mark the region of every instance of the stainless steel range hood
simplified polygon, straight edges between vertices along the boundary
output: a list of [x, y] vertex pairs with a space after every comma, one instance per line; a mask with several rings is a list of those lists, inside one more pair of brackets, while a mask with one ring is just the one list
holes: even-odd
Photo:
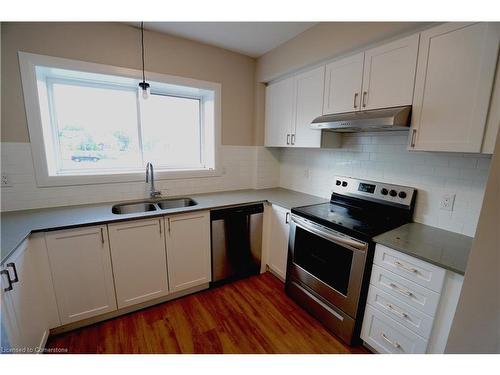
[[325, 115], [315, 118], [310, 125], [311, 129], [326, 130], [334, 132], [352, 132], [375, 131], [385, 131], [408, 130], [410, 126], [411, 116], [411, 106], [396, 107], [336, 114]]

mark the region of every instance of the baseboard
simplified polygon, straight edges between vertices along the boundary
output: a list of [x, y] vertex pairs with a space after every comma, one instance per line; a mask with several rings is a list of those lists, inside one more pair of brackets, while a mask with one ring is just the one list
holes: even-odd
[[197, 286], [178, 292], [167, 295], [153, 300], [140, 303], [136, 305], [120, 309], [100, 315], [57, 327], [50, 330], [50, 335], [56, 335], [80, 328], [97, 323], [133, 312], [169, 301], [194, 293], [204, 290], [209, 288], [209, 283], [204, 283], [204, 284]]

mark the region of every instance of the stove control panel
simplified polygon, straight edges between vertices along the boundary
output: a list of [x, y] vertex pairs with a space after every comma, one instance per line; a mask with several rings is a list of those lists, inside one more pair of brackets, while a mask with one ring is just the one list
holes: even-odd
[[416, 190], [411, 187], [390, 184], [379, 182], [357, 179], [349, 177], [337, 176], [334, 181], [336, 181], [332, 192], [338, 194], [358, 197], [359, 198], [380, 201], [384, 201], [388, 203], [400, 205], [409, 207], [412, 203]]

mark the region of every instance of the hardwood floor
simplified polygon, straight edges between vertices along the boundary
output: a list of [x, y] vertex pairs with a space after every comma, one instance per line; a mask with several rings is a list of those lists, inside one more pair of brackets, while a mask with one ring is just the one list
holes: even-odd
[[225, 353], [243, 354], [286, 353], [368, 353], [363, 347], [348, 347], [325, 329], [322, 325], [293, 302], [283, 291], [284, 284], [268, 272], [216, 288], [201, 292], [77, 330], [49, 338], [47, 348], [65, 348], [71, 353]]

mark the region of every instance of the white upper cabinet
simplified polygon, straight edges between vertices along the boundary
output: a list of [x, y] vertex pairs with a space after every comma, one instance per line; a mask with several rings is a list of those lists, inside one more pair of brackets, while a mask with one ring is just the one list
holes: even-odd
[[325, 67], [322, 66], [318, 68], [296, 76], [295, 81], [296, 94], [295, 109], [294, 130], [291, 136], [291, 145], [298, 147], [319, 147], [321, 140], [321, 132], [316, 130], [310, 129], [310, 125], [313, 119], [322, 115], [323, 101]]
[[50, 232], [46, 233], [46, 241], [56, 298], [62, 324], [67, 324], [116, 310], [116, 303], [107, 228], [103, 225]]
[[210, 214], [208, 210], [198, 212], [174, 215], [165, 218], [168, 274], [170, 292], [177, 292], [197, 286], [205, 284], [211, 281], [211, 255], [210, 232]]
[[415, 74], [417, 62], [419, 35], [415, 34], [405, 38], [365, 51], [364, 58], [363, 87], [361, 94], [361, 109], [363, 110], [410, 105], [412, 104], [415, 81]]
[[268, 85], [266, 89], [266, 119], [265, 146], [272, 147], [320, 147], [321, 139], [321, 131], [310, 129], [309, 125], [313, 119], [322, 114], [324, 87], [324, 78], [325, 66], [317, 68], [272, 84]]
[[334, 61], [326, 65], [324, 102], [323, 109], [323, 114], [330, 114], [356, 111], [360, 109], [363, 71], [364, 52]]
[[266, 87], [265, 141], [265, 145], [269, 147], [280, 147], [290, 145], [291, 139], [292, 127], [294, 119], [294, 102], [295, 98], [294, 79], [290, 78], [274, 83]]
[[484, 134], [498, 53], [499, 37], [499, 25], [492, 23], [448, 23], [421, 32], [413, 109], [413, 126], [409, 149], [431, 151], [476, 152], [480, 152]]
[[167, 268], [163, 218], [155, 218], [118, 223], [108, 224], [113, 270], [118, 308], [122, 308], [164, 296], [168, 294]]

